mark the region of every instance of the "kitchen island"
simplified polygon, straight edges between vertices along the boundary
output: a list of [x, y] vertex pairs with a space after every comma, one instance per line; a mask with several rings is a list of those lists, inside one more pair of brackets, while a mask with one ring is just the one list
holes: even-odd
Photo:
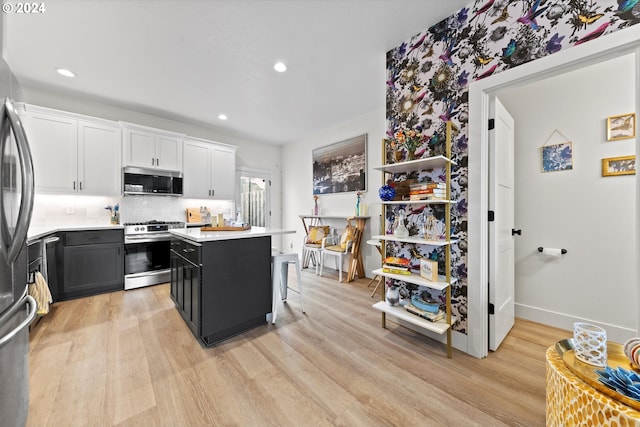
[[296, 231], [258, 227], [253, 227], [249, 230], [239, 231], [202, 231], [198, 228], [169, 230], [173, 237], [171, 244], [171, 297], [181, 315], [193, 333], [204, 345], [208, 346], [257, 326], [265, 324], [272, 307], [271, 274], [271, 239], [273, 235], [292, 234]]

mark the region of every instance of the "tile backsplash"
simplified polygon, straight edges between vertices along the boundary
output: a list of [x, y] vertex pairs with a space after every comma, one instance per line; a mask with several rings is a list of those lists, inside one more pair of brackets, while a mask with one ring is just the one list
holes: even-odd
[[232, 218], [234, 210], [234, 201], [216, 201], [205, 199], [192, 199], [180, 197], [162, 196], [136, 196], [132, 195], [116, 197], [36, 194], [31, 224], [33, 226], [64, 226], [109, 224], [110, 218], [110, 212], [104, 208], [119, 203], [121, 223], [128, 222], [139, 222], [151, 220], [178, 221], [186, 221], [186, 208], [205, 206], [210, 209], [212, 216], [222, 212], [226, 218]]

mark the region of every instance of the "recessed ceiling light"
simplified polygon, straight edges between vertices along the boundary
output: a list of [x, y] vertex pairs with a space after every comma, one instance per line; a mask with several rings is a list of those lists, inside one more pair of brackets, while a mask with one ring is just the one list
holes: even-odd
[[71, 77], [69, 78], [76, 77], [76, 74], [69, 70], [62, 68], [58, 68], [57, 71], [60, 74], [66, 77]]
[[286, 65], [282, 62], [278, 62], [274, 65], [274, 69], [278, 72], [285, 72], [287, 69]]
[[218, 117], [221, 120], [226, 120], [229, 118], [224, 114], [219, 114]]

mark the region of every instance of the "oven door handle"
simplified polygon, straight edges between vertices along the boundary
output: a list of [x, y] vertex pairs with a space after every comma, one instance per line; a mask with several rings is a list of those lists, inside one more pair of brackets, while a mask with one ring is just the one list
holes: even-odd
[[134, 236], [125, 236], [124, 241], [125, 244], [130, 243], [146, 243], [163, 241], [167, 241], [171, 240], [171, 234], [162, 234], [164, 235], [132, 237]]

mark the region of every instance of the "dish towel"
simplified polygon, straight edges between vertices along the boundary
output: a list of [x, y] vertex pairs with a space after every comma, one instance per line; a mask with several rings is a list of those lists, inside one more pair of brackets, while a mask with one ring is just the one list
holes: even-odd
[[37, 303], [37, 315], [43, 315], [48, 314], [50, 305], [52, 302], [52, 298], [49, 287], [44, 277], [40, 272], [35, 272], [35, 279], [34, 283], [30, 284], [28, 290], [30, 295], [34, 298]]

